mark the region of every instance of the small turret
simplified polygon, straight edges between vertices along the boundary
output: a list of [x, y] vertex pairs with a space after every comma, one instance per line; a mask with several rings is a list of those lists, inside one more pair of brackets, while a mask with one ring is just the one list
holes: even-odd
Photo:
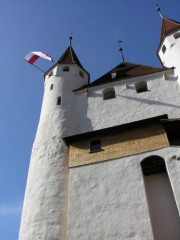
[[180, 83], [180, 22], [175, 21], [171, 19], [164, 17], [160, 11], [159, 7], [158, 9], [158, 13], [159, 11], [162, 20], [161, 27], [160, 41], [159, 46], [157, 52], [157, 54], [160, 60], [164, 67], [175, 68], [175, 74], [179, 83]]

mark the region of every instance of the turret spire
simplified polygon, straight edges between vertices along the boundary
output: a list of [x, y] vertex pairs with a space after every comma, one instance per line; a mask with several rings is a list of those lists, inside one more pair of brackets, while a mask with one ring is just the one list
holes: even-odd
[[71, 32], [69, 39], [69, 47], [72, 47], [72, 42], [73, 36], [72, 38], [72, 34]]
[[119, 51], [121, 54], [121, 55], [123, 62], [125, 61], [124, 58], [123, 52], [123, 48], [121, 46], [122, 41], [120, 39], [119, 44]]
[[159, 4], [157, 4], [156, 3], [157, 11], [161, 17], [162, 19], [164, 17], [160, 8]]

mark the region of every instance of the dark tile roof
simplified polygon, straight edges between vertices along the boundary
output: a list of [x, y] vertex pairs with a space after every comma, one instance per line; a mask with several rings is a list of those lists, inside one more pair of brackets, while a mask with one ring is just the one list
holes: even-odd
[[[125, 79], [137, 77], [159, 72], [169, 69], [167, 68], [162, 68], [149, 66], [127, 62], [122, 62], [122, 63], [118, 65], [114, 68], [105, 74], [104, 75], [88, 85], [84, 86], [81, 88], [75, 90], [75, 91], [90, 87], [97, 86], [99, 85], [117, 81], [120, 81]], [[116, 73], [116, 74], [115, 78], [112, 78], [111, 75], [112, 73]]]
[[180, 29], [180, 22], [175, 21], [171, 19], [163, 17], [162, 19], [161, 28], [160, 45], [162, 41], [163, 41], [164, 37], [168, 35], [170, 33], [177, 29]]
[[57, 64], [75, 64], [79, 65], [82, 69], [83, 67], [80, 62], [76, 54], [71, 46], [69, 46], [62, 55], [57, 62]]
[[76, 64], [82, 69], [89, 75], [89, 73], [84, 69], [77, 56], [75, 52], [72, 47], [73, 46], [69, 46], [58, 60], [45, 74], [46, 74], [51, 71], [52, 68], [58, 64]]

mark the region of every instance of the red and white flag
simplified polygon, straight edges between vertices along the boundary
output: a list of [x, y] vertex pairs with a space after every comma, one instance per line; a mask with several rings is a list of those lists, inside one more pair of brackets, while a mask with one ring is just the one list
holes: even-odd
[[32, 64], [40, 57], [53, 62], [53, 60], [48, 54], [40, 52], [32, 52], [28, 53], [25, 57], [25, 60], [31, 64]]

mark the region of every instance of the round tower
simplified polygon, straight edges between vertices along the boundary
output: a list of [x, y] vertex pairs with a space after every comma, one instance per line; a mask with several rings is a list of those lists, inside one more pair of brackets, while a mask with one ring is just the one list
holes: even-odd
[[180, 83], [180, 53], [179, 55], [180, 49], [180, 22], [175, 21], [171, 19], [164, 17], [161, 13], [159, 8], [158, 12], [159, 10], [162, 21], [161, 28], [161, 33], [159, 46], [157, 52], [157, 54], [164, 67], [172, 68], [173, 66], [175, 74], [177, 78], [179, 85]]
[[66, 136], [78, 133], [77, 115], [76, 108], [76, 96], [73, 90], [88, 84], [89, 75], [85, 69], [82, 66], [73, 49], [70, 45], [54, 66], [45, 73], [44, 94], [41, 113], [36, 135], [32, 150], [26, 189], [22, 216], [19, 236], [19, 240], [51, 239], [56, 240], [67, 240], [67, 222], [68, 200], [68, 183], [69, 179], [68, 156], [67, 146], [65, 144], [62, 138]]

